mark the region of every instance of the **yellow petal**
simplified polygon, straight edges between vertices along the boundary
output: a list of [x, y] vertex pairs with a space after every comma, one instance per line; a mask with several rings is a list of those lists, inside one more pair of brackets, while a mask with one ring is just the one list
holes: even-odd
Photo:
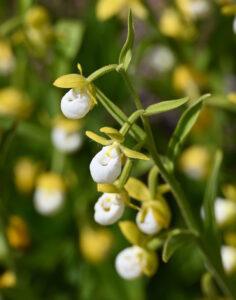
[[111, 138], [116, 140], [120, 142], [123, 142], [124, 138], [120, 132], [116, 129], [111, 127], [104, 127], [100, 128], [100, 130], [101, 132], [106, 134], [107, 135]]
[[147, 239], [147, 237], [139, 231], [138, 227], [137, 226], [134, 222], [128, 221], [121, 221], [120, 223], [119, 221], [119, 226], [122, 233], [129, 242], [134, 245], [140, 245], [138, 246], [144, 245]]
[[129, 157], [130, 158], [144, 160], [149, 160], [149, 157], [145, 155], [144, 154], [137, 151], [132, 150], [126, 147], [122, 146], [121, 149], [125, 156]]
[[151, 251], [145, 251], [145, 264], [143, 269], [143, 273], [147, 276], [153, 276], [157, 269], [159, 264], [157, 256], [155, 252]]
[[158, 188], [157, 197], [161, 194], [161, 195], [170, 191], [171, 191], [171, 188], [169, 184], [161, 184], [161, 186], [160, 184]]
[[54, 81], [53, 85], [60, 88], [73, 88], [84, 89], [87, 84], [85, 77], [81, 76], [83, 75], [75, 74], [66, 74], [68, 75], [64, 75], [58, 78]]
[[141, 201], [149, 200], [150, 198], [150, 194], [148, 188], [139, 180], [135, 178], [131, 177], [130, 177], [125, 185], [125, 189], [126, 189], [130, 197], [131, 197], [135, 199]]
[[112, 17], [120, 12], [125, 5], [126, 0], [99, 0], [97, 5], [96, 8], [96, 14], [98, 19], [102, 21], [104, 21]]
[[85, 133], [87, 136], [88, 137], [94, 141], [100, 144], [105, 145], [109, 145], [111, 142], [108, 140], [98, 135], [91, 131], [86, 131]]
[[225, 5], [222, 9], [222, 13], [226, 15], [235, 15], [236, 13], [236, 4], [228, 4], [230, 5]]
[[150, 206], [152, 210], [154, 217], [159, 224], [164, 228], [168, 228], [170, 223], [171, 217], [171, 213], [169, 207], [164, 199], [160, 198], [160, 199], [153, 201], [152, 202]]

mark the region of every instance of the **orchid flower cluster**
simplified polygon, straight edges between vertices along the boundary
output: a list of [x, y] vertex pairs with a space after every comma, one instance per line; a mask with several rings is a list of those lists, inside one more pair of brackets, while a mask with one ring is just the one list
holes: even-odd
[[[216, 197], [216, 179], [222, 157], [221, 152], [217, 151], [213, 163], [213, 170], [208, 173], [209, 180], [203, 206], [203, 227], [212, 237], [212, 244], [208, 247], [201, 246], [208, 242], [200, 229], [175, 175], [176, 160], [182, 144], [197, 120], [203, 104], [210, 95], [208, 94], [193, 100], [181, 117], [169, 142], [167, 153], [165, 156], [160, 155], [156, 148], [156, 144], [148, 118], [150, 116], [159, 114], [179, 107], [188, 103], [189, 97], [152, 104], [148, 108], [143, 108], [140, 98], [128, 75], [128, 68], [131, 61], [134, 36], [132, 13], [130, 12], [128, 20], [128, 32], [127, 39], [121, 51], [118, 64], [109, 65], [99, 69], [87, 77], [83, 76], [81, 64], [77, 65], [78, 73], [64, 75], [55, 80], [54, 85], [59, 88], [70, 89], [61, 99], [61, 110], [65, 117], [74, 120], [83, 118], [98, 104], [103, 106], [119, 124], [119, 129], [107, 126], [100, 128], [100, 134], [87, 130], [85, 135], [103, 147], [92, 159], [89, 167], [92, 179], [97, 185], [97, 190], [102, 193], [94, 206], [94, 219], [96, 223], [105, 226], [113, 224], [119, 221], [119, 226], [123, 234], [132, 245], [118, 253], [115, 264], [118, 274], [125, 279], [134, 279], [144, 274], [150, 276], [156, 272], [158, 265], [158, 258], [155, 250], [163, 247], [162, 258], [166, 263], [180, 245], [190, 240], [194, 240], [203, 253], [208, 265], [213, 265], [217, 262], [211, 259], [212, 251], [218, 251], [219, 257], [217, 263], [223, 267], [220, 257], [220, 249], [214, 250], [218, 242], [214, 240], [212, 214], [213, 204]], [[94, 82], [98, 78], [112, 71], [118, 72], [122, 77], [130, 92], [137, 109], [129, 117], [113, 102], [100, 91]], [[176, 200], [186, 224], [187, 229], [170, 229], [171, 219], [171, 211], [165, 193], [172, 192]], [[147, 187], [142, 181], [130, 175], [136, 160], [146, 161], [150, 166]], [[216, 218], [222, 223], [227, 218], [220, 207], [222, 201], [217, 199], [215, 209]], [[131, 208], [136, 212], [135, 221], [125, 220], [118, 221], [123, 217], [126, 208]], [[221, 288], [225, 291], [230, 289], [225, 279], [220, 280], [214, 271], [212, 274]], [[132, 148], [126, 146], [131, 138], [137, 142]], [[189, 173], [198, 175], [203, 173], [193, 170], [194, 166], [190, 168]], [[226, 271], [229, 263], [223, 260]], [[140, 118], [143, 125], [141, 128], [138, 122]], [[228, 252], [224, 248], [222, 252]]]

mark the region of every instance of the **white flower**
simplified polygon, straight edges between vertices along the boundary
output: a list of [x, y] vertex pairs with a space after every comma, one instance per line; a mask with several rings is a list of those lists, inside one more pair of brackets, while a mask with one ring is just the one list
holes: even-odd
[[226, 272], [227, 273], [231, 273], [235, 271], [236, 269], [236, 248], [235, 248], [231, 246], [222, 246], [221, 249], [221, 253], [223, 266]]
[[148, 209], [148, 210], [144, 218], [144, 220], [142, 220], [142, 213], [141, 211], [137, 213], [136, 220], [137, 225], [142, 232], [146, 234], [151, 235], [158, 233], [162, 228], [162, 227], [157, 221], [154, 217], [152, 210], [153, 209]]
[[191, 1], [191, 3], [189, 5], [189, 13], [193, 16], [191, 17], [198, 19], [196, 18], [201, 18], [206, 16], [209, 12], [210, 11], [210, 7], [209, 3], [205, 0], [194, 0], [196, 1]]
[[161, 46], [156, 47], [149, 52], [147, 56], [148, 56], [148, 63], [149, 63], [151, 68], [152, 68], [158, 72], [163, 73], [170, 71], [174, 66], [175, 62], [175, 58], [173, 53], [170, 48], [167, 47], [163, 45], [159, 45]]
[[61, 109], [63, 113], [67, 118], [74, 119], [79, 119], [84, 117], [90, 110], [92, 106], [90, 97], [89, 96], [86, 92], [74, 91], [76, 90], [71, 89], [64, 95], [61, 101]]
[[98, 200], [95, 205], [95, 212], [94, 217], [96, 222], [102, 225], [109, 225], [114, 223], [120, 219], [123, 214], [125, 206], [122, 198], [121, 195], [113, 193], [104, 193]]
[[80, 147], [82, 144], [82, 137], [80, 133], [76, 131], [74, 132], [69, 132], [63, 128], [61, 127], [57, 127], [53, 128], [51, 136], [52, 137], [52, 141], [55, 147], [59, 150], [66, 153], [70, 153], [75, 151], [80, 148]]
[[215, 208], [214, 206], [215, 211], [215, 215], [217, 224], [221, 226], [222, 225], [224, 225], [229, 222], [235, 218], [236, 218], [236, 203], [230, 200], [225, 199], [221, 198], [217, 198], [215, 201]]
[[112, 145], [113, 146], [107, 146], [103, 147], [101, 151], [97, 153], [90, 163], [90, 172], [92, 177], [95, 182], [100, 183], [112, 183], [117, 179], [121, 172], [121, 168], [122, 164], [121, 159], [121, 154], [118, 148], [117, 148]]
[[41, 188], [37, 188], [34, 195], [34, 201], [35, 209], [40, 213], [43, 215], [49, 215], [54, 213], [58, 211], [61, 207], [64, 201], [64, 193], [58, 190], [48, 190]]
[[118, 254], [116, 258], [115, 265], [116, 269], [118, 273], [122, 278], [130, 280], [135, 279], [141, 276], [143, 272], [143, 269], [146, 263], [145, 260], [145, 254], [143, 249], [137, 246], [133, 246], [125, 249]]
[[235, 15], [233, 22], [233, 31], [236, 35], [236, 17]]

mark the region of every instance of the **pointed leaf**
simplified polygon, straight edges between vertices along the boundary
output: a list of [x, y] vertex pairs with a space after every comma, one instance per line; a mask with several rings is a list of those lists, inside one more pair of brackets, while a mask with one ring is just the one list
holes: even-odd
[[204, 100], [211, 95], [210, 94], [206, 94], [201, 97], [183, 113], [180, 119], [170, 140], [168, 147], [168, 157], [172, 160], [174, 160], [177, 156], [181, 146], [196, 122], [200, 113], [202, 106], [203, 100]]
[[119, 64], [122, 64], [124, 69], [127, 70], [129, 65], [132, 58], [132, 49], [134, 41], [134, 30], [132, 14], [131, 10], [130, 10], [128, 18], [128, 29], [127, 38], [125, 43], [120, 53], [119, 60]]
[[149, 200], [150, 198], [150, 194], [148, 189], [145, 184], [144, 184], [139, 180], [135, 178], [131, 177], [130, 177], [125, 185], [125, 189], [126, 189], [130, 197], [131, 197], [137, 200], [142, 201]]
[[161, 113], [177, 108], [186, 103], [189, 101], [189, 98], [187, 97], [179, 99], [173, 100], [171, 100], [165, 101], [151, 105], [146, 109], [144, 115], [149, 116], [156, 114]]
[[196, 235], [192, 232], [188, 230], [187, 230], [176, 229], [171, 232], [170, 232], [168, 237], [164, 244], [162, 255], [162, 258], [164, 262], [168, 262], [168, 261], [174, 253], [176, 251], [181, 247], [187, 244], [191, 241], [193, 241], [196, 239]]
[[148, 157], [142, 153], [141, 153], [137, 151], [132, 150], [126, 147], [122, 146], [121, 149], [122, 151], [125, 155], [126, 156], [130, 158], [144, 160], [149, 160], [149, 157]]
[[91, 131], [86, 131], [85, 133], [87, 137], [88, 137], [94, 141], [105, 146], [111, 144], [111, 141], [108, 140], [103, 137], [100, 136]]
[[64, 75], [58, 78], [54, 81], [53, 85], [60, 88], [83, 88], [86, 84], [86, 80], [82, 75], [76, 74], [66, 74], [68, 75]]

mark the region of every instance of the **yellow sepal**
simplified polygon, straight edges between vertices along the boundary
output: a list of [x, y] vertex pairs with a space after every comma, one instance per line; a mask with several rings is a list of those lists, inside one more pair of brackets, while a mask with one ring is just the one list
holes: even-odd
[[61, 76], [54, 81], [53, 85], [60, 88], [73, 88], [84, 89], [87, 85], [88, 84], [86, 80], [86, 78], [81, 75], [77, 74], [69, 74]]
[[125, 189], [126, 189], [130, 197], [140, 201], [146, 201], [151, 199], [150, 194], [148, 188], [139, 180], [135, 178], [131, 177], [130, 177], [125, 185]]
[[98, 192], [109, 193], [118, 193], [120, 192], [118, 188], [115, 185], [111, 184], [97, 184], [97, 190]]
[[159, 195], [161, 195], [170, 191], [171, 191], [171, 188], [169, 184], [165, 183], [166, 184], [162, 184], [158, 186], [157, 197], [158, 199]]
[[121, 231], [124, 236], [131, 244], [141, 246], [145, 244], [147, 240], [147, 237], [139, 231], [138, 227], [137, 226], [134, 222], [128, 221], [122, 221], [118, 223]]
[[153, 276], [155, 274], [159, 264], [157, 256], [155, 252], [151, 251], [146, 251], [146, 249], [144, 254], [145, 256], [145, 262], [146, 262], [143, 268], [143, 273], [147, 276]]
[[222, 13], [225, 15], [236, 15], [236, 4], [228, 4], [230, 5], [225, 5], [222, 9]]
[[122, 135], [117, 129], [110, 127], [102, 127], [101, 129], [100, 127], [100, 132], [104, 133], [110, 137], [112, 139], [116, 140], [121, 143], [124, 141], [124, 137]]
[[86, 131], [85, 133], [87, 137], [88, 137], [94, 141], [105, 146], [111, 144], [111, 141], [108, 140], [98, 135], [91, 131]]
[[148, 160], [149, 160], [149, 157], [144, 154], [137, 151], [135, 151], [123, 146], [121, 146], [121, 149], [125, 156], [126, 156], [133, 159]]
[[160, 199], [152, 201], [149, 203], [151, 204], [147, 203], [152, 210], [154, 217], [158, 223], [159, 224], [164, 228], [168, 228], [170, 224], [171, 218], [171, 213], [169, 207], [164, 199]]

